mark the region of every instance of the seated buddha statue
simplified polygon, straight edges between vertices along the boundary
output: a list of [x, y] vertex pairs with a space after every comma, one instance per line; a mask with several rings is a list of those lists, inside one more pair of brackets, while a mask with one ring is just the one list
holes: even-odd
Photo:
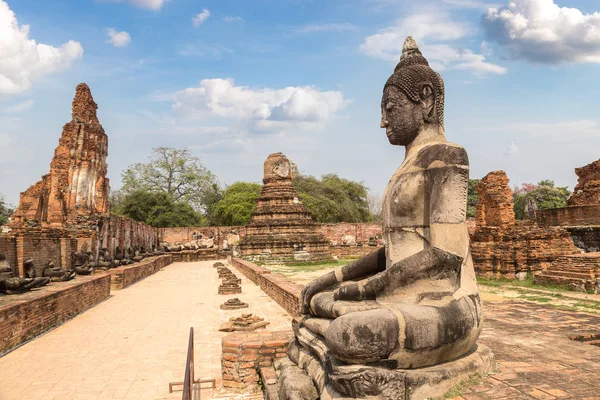
[[430, 366], [456, 359], [475, 350], [482, 325], [482, 307], [470, 252], [466, 216], [469, 164], [467, 154], [463, 147], [447, 141], [444, 129], [444, 85], [441, 76], [430, 68], [412, 37], [407, 37], [399, 63], [385, 85], [381, 105], [381, 124], [391, 145], [405, 147], [404, 159], [389, 181], [383, 196], [383, 247], [351, 263], [314, 280], [303, 288], [300, 299], [301, 312], [307, 316], [299, 322], [300, 326], [323, 338], [329, 352], [337, 359], [347, 364], [383, 363], [406, 369]]
[[[27, 291], [47, 285], [50, 281], [50, 278], [40, 277], [29, 277], [23, 278], [15, 277], [12, 269], [8, 263], [8, 260], [5, 254], [0, 254], [0, 293], [13, 294], [23, 293]], [[28, 264], [29, 274], [36, 275], [30, 269], [33, 263]]]
[[65, 270], [60, 267], [56, 267], [53, 261], [51, 259], [44, 268], [42, 272], [42, 277], [49, 277], [52, 282], [68, 281], [76, 277], [76, 273], [74, 270]]
[[79, 275], [89, 275], [94, 272], [94, 268], [91, 264], [89, 255], [85, 252], [72, 252], [71, 257], [71, 269], [75, 271]]

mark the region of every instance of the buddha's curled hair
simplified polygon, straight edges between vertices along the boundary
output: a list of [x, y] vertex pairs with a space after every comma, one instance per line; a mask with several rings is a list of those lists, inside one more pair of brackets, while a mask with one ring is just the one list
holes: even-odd
[[409, 97], [413, 102], [417, 103], [422, 100], [421, 93], [423, 86], [427, 84], [432, 87], [435, 100], [436, 109], [438, 116], [439, 123], [443, 128], [444, 122], [444, 84], [441, 75], [431, 69], [427, 60], [420, 51], [417, 44], [413, 38], [410, 36], [405, 40], [400, 61], [395, 68], [394, 72], [385, 84], [384, 88], [391, 85], [397, 87]]

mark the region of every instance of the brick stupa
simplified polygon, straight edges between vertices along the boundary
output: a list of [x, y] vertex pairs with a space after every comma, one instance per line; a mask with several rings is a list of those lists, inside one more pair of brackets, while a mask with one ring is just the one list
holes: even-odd
[[94, 216], [109, 216], [109, 181], [106, 177], [107, 167], [108, 139], [96, 115], [97, 105], [94, 101], [90, 89], [84, 82], [77, 86], [72, 106], [72, 120], [63, 127], [62, 135], [50, 166], [50, 172], [20, 195], [20, 202], [12, 218], [11, 227], [16, 230], [36, 226], [44, 228], [64, 228], [72, 223]]
[[331, 259], [328, 240], [318, 232], [318, 227], [314, 222], [309, 211], [302, 202], [292, 182], [293, 172], [292, 164], [283, 153], [275, 153], [268, 156], [264, 164], [263, 186], [251, 218], [251, 222], [246, 226], [246, 236], [240, 241], [239, 245], [242, 257], [248, 260], [269, 263], [304, 262], [311, 262]]

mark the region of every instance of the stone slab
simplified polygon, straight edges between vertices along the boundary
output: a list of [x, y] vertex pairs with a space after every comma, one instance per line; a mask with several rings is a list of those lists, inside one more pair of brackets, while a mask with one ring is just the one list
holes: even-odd
[[110, 296], [110, 275], [106, 273], [88, 276], [79, 276], [69, 282], [54, 282], [47, 286], [20, 295], [0, 295], [0, 356], [17, 347], [21, 344], [54, 328], [106, 299]]
[[111, 281], [111, 290], [118, 290], [123, 289], [155, 273], [173, 262], [173, 257], [169, 254], [143, 259], [141, 262], [115, 268], [108, 271], [110, 273]]

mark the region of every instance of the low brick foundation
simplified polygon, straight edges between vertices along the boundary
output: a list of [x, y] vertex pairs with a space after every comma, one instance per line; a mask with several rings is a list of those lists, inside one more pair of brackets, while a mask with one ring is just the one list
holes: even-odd
[[341, 245], [337, 246], [330, 246], [330, 250], [333, 255], [338, 257], [338, 259], [354, 259], [359, 258], [368, 254], [378, 249], [381, 246], [363, 245]]
[[119, 290], [129, 286], [155, 273], [173, 262], [173, 257], [169, 254], [143, 259], [141, 262], [115, 268], [109, 270], [111, 281], [110, 285], [112, 290]]
[[536, 284], [564, 285], [574, 290], [592, 292], [598, 294], [600, 293], [600, 252], [570, 255], [560, 257], [552, 263], [550, 267], [539, 275], [535, 277]]
[[79, 276], [68, 282], [54, 282], [40, 289], [18, 295], [0, 296], [0, 356], [27, 341], [63, 323], [108, 298], [110, 294], [110, 275], [105, 273], [91, 276]]
[[218, 249], [214, 248], [209, 249], [187, 250], [177, 252], [173, 252], [167, 253], [172, 256], [172, 262], [191, 262], [212, 260], [216, 260], [220, 258], [225, 258]]
[[223, 337], [222, 342], [222, 383], [223, 387], [247, 390], [252, 389], [256, 390], [259, 379], [258, 368], [272, 366], [274, 359], [286, 357], [289, 345], [294, 338], [293, 331], [278, 331], [272, 332], [264, 331], [262, 332], [236, 332]]
[[273, 274], [270, 270], [256, 265], [248, 261], [236, 258], [231, 260], [231, 263], [250, 280], [257, 285], [291, 315], [296, 316], [299, 312], [299, 297], [303, 286], [290, 280], [283, 275], [279, 274]]

